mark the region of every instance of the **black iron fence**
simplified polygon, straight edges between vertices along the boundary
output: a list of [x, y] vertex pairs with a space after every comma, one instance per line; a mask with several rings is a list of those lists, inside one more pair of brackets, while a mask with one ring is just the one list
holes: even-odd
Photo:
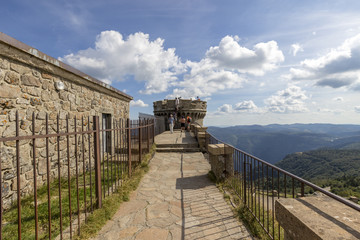
[[234, 177], [230, 178], [229, 182], [233, 190], [246, 207], [268, 235], [272, 239], [284, 239], [284, 231], [275, 219], [275, 200], [281, 198], [292, 198], [303, 197], [307, 195], [312, 194], [316, 191], [324, 194], [360, 212], [360, 206], [328, 191], [316, 185], [297, 176], [275, 166], [247, 153], [236, 148], [219, 140], [207, 132], [206, 144], [216, 144], [221, 143], [233, 148]]
[[121, 119], [109, 121], [109, 119], [100, 121], [98, 116], [91, 117], [71, 118], [67, 115], [41, 115], [33, 113], [31, 117], [31, 123], [24, 122], [16, 111], [15, 120], [5, 131], [13, 131], [15, 136], [0, 137], [0, 177], [2, 189], [0, 193], [0, 221], [0, 239], [53, 239], [59, 234], [60, 239], [67, 238], [71, 239], [74, 234], [80, 234], [81, 225], [96, 208], [101, 208], [103, 199], [107, 197], [123, 184], [124, 180], [130, 177], [134, 167], [142, 161], [142, 155], [149, 152], [154, 142], [154, 120], [137, 120]]

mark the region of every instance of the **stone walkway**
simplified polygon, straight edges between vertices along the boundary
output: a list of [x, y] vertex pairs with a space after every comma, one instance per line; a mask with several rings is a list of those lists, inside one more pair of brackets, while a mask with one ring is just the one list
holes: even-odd
[[[150, 170], [143, 178], [137, 190], [132, 194], [129, 202], [123, 203], [118, 211], [114, 216], [103, 228], [95, 239], [108, 240], [112, 239], [157, 240], [187, 239], [191, 240], [200, 239], [252, 239], [244, 226], [239, 223], [234, 217], [230, 207], [225, 201], [222, 194], [206, 176], [211, 168], [201, 152], [190, 153], [172, 152], [170, 153], [156, 153], [150, 164]], [[156, 144], [192, 143], [195, 139], [188, 133], [182, 133], [177, 131], [172, 134], [166, 132], [157, 136], [155, 140]]]

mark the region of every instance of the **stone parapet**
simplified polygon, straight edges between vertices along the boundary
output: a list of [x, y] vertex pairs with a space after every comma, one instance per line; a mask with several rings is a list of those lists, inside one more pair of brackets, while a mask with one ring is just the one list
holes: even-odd
[[214, 173], [217, 179], [223, 179], [234, 175], [233, 154], [234, 149], [231, 147], [224, 144], [209, 144], [207, 147], [209, 154], [210, 166], [211, 164], [211, 169]]
[[285, 240], [319, 239], [329, 240], [336, 239], [360, 239], [360, 214], [355, 210], [327, 196], [320, 194], [322, 195], [307, 197], [292, 199], [294, 198], [281, 198], [276, 201], [275, 206], [275, 212], [277, 220], [285, 231]]

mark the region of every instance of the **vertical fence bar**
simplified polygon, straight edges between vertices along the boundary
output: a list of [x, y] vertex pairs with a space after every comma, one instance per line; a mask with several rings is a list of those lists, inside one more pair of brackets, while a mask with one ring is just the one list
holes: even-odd
[[102, 204], [101, 185], [101, 173], [100, 154], [100, 134], [99, 117], [94, 115], [93, 120], [94, 136], [94, 155], [95, 175], [95, 190], [96, 194], [97, 208], [101, 208]]
[[[21, 187], [20, 180], [20, 160], [19, 153], [20, 155], [19, 146], [19, 140], [16, 140], [16, 154], [17, 172], [17, 194], [18, 218], [18, 239], [22, 240], [21, 239], [21, 196], [20, 191]], [[20, 136], [19, 135], [19, 120], [18, 111], [16, 111], [16, 137]]]
[[[33, 170], [34, 188], [34, 197], [35, 223], [35, 239], [37, 240], [38, 238], [38, 215], [37, 196], [37, 183], [36, 164], [36, 141], [35, 137], [34, 137], [32, 141], [33, 147]], [[35, 136], [35, 116], [35, 112], [33, 112], [32, 117], [32, 135]]]
[[69, 207], [69, 211], [70, 229], [70, 239], [72, 239], [72, 218], [71, 201], [71, 180], [70, 163], [70, 157], [69, 140], [69, 134], [68, 136], [69, 130], [69, 115], [67, 115], [66, 118], [66, 130], [67, 136], [66, 134], [67, 144], [67, 155], [68, 173], [68, 191]]
[[[2, 177], [2, 166], [1, 161], [2, 163], [1, 154], [0, 152], [0, 182], [1, 186], [0, 193], [0, 240], [2, 240], [2, 228], [3, 212], [3, 205], [2, 194], [3, 190], [2, 188], [3, 184]], [[2, 143], [0, 141], [0, 148]]]
[[60, 223], [60, 239], [63, 239], [62, 230], [62, 224], [63, 226], [62, 219], [62, 207], [61, 190], [61, 167], [60, 150], [60, 137], [59, 132], [60, 134], [59, 118], [59, 114], [57, 114], [57, 134], [58, 134], [57, 138], [58, 162], [58, 179], [59, 185], [58, 183], [59, 197], [59, 205]]
[[[277, 197], [279, 200], [280, 196], [280, 173], [277, 169], [277, 174], [278, 172], [277, 176], [278, 178], [277, 177], [278, 190]], [[280, 224], [278, 224], [278, 239], [280, 239]], [[273, 225], [275, 224], [274, 222]]]
[[[265, 226], [265, 197], [264, 199], [265, 193], [265, 184], [267, 184], [264, 179], [264, 163], [262, 163], [262, 194], [263, 192], [262, 197], [262, 201], [263, 205], [262, 203], [263, 209], [263, 226]], [[269, 209], [267, 206], [267, 213]], [[268, 195], [266, 195], [267, 197], [268, 200]]]
[[[50, 185], [50, 170], [49, 151], [49, 137], [46, 137], [46, 156], [47, 180], [47, 184], [48, 210], [48, 229], [49, 239], [51, 239], [51, 204]], [[48, 113], [46, 113], [46, 120], [45, 118], [46, 124], [46, 135], [50, 134], [49, 133], [48, 124]]]
[[130, 179], [131, 175], [131, 159], [132, 161], [131, 156], [131, 132], [130, 123], [130, 119], [127, 119], [127, 132], [128, 148], [128, 174]]
[[304, 184], [305, 183], [301, 182], [301, 197], [304, 197]]
[[[270, 185], [269, 176], [269, 172], [268, 165], [266, 165], [266, 180], [267, 184], [266, 188], [267, 194], [267, 229], [269, 233], [269, 183]], [[272, 189], [273, 187], [273, 177], [272, 179]], [[274, 210], [272, 207], [272, 211]], [[272, 169], [273, 171], [273, 168]], [[273, 194], [272, 195], [273, 197]]]
[[283, 173], [284, 177], [284, 185], [285, 191], [284, 189], [285, 195], [285, 199], [287, 196], [287, 183], [286, 176], [288, 175], [284, 174]]
[[77, 129], [77, 120], [75, 116], [74, 118], [74, 122], [75, 140], [75, 154], [76, 174], [76, 183], [77, 201], [77, 205], [78, 223], [78, 234], [80, 234], [80, 212], [79, 195], [79, 169], [78, 164], [79, 166], [78, 159], [78, 147], [77, 133], [76, 135]]
[[120, 118], [118, 122], [117, 120], [115, 126], [116, 128], [115, 135], [116, 141], [116, 143], [117, 153], [115, 149], [116, 159], [116, 178], [115, 176], [116, 182], [114, 183], [119, 184], [120, 169], [119, 166], [120, 168], [119, 162], [120, 164], [119, 157], [120, 152], [119, 139], [119, 124]]
[[[105, 127], [103, 124], [104, 130], [103, 128], [105, 135], [104, 133], [104, 137], [103, 141], [106, 142], [104, 148], [105, 153], [106, 151], [106, 165], [107, 181], [107, 187], [108, 197], [110, 194], [110, 184], [109, 179], [110, 181], [109, 172], [109, 157], [108, 140], [108, 136], [109, 132], [107, 130], [107, 120], [105, 120]], [[111, 138], [110, 141], [111, 143]]]
[[[90, 180], [90, 201], [91, 209], [91, 213], [93, 213], [93, 203], [92, 198], [93, 200], [92, 189], [92, 173], [91, 156], [91, 141], [90, 143], [91, 138], [90, 135], [91, 135], [89, 132], [88, 137], [88, 143], [89, 149], [88, 147], [89, 155], [89, 164]], [[88, 116], [88, 131], [90, 131], [90, 116]]]
[[[117, 186], [116, 175], [117, 171], [115, 170], [117, 170], [116, 159], [117, 155], [116, 157], [116, 136], [117, 138], [116, 133], [117, 132], [116, 125], [116, 119], [114, 119], [113, 122], [113, 131], [112, 129], [113, 135], [113, 150], [112, 165], [113, 167], [113, 161], [115, 166], [114, 172], [114, 176], [115, 174], [112, 185], [113, 187], [115, 183], [115, 190]], [[112, 189], [113, 191], [111, 192], [114, 192], [114, 190]], [[113, 174], [112, 175], [113, 177]]]
[[272, 210], [273, 208], [272, 215], [272, 231], [273, 229], [272, 234], [273, 238], [275, 238], [275, 230], [274, 221], [275, 223], [274, 218], [274, 200], [275, 202], [274, 197], [274, 170], [275, 169], [271, 168], [272, 182]]
[[142, 159], [141, 160], [142, 150], [142, 128], [141, 124], [143, 122], [139, 119], [138, 131], [139, 135], [138, 137], [139, 139], [139, 163], [141, 163]]
[[[110, 179], [111, 191], [113, 194], [113, 149], [112, 149], [113, 147], [111, 143], [112, 139], [112, 134], [113, 130], [112, 130], [108, 132], [111, 137], [109, 138], [110, 144], [110, 154], [109, 152], [110, 156]], [[110, 129], [111, 127], [111, 122], [109, 123], [110, 125]]]
[[149, 154], [150, 150], [150, 128], [151, 130], [150, 120], [147, 120], [147, 125], [146, 129], [147, 135], [147, 151]]
[[244, 171], [244, 178], [243, 182], [244, 188], [244, 195], [243, 199], [245, 206], [247, 203], [246, 188], [247, 188], [246, 183], [246, 176], [247, 178], [246, 173], [246, 161], [244, 157], [243, 169]]
[[[84, 133], [83, 133], [82, 134], [82, 145], [83, 169], [83, 175], [84, 193], [84, 207], [85, 221], [86, 224], [87, 220], [87, 201], [86, 197], [87, 193], [86, 188], [86, 173], [85, 156], [85, 142]], [[82, 132], [85, 132], [84, 131], [84, 118], [82, 115], [82, 120], [81, 124], [82, 128], [81, 127]], [[79, 236], [80, 234], [80, 221], [79, 223]], [[78, 216], [79, 220], [80, 218], [80, 213]]]

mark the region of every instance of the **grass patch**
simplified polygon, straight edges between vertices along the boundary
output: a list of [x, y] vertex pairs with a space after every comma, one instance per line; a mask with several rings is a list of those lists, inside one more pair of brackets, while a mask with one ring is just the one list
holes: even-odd
[[[284, 234], [278, 223], [273, 216], [272, 210], [263, 209], [262, 202], [259, 207], [258, 196], [253, 195], [247, 199], [250, 203], [252, 201], [257, 204], [246, 206], [244, 203], [242, 197], [242, 188], [241, 181], [235, 178], [230, 178], [229, 180], [216, 183], [220, 191], [223, 192], [224, 199], [232, 204], [235, 208], [234, 210], [236, 215], [244, 224], [254, 237], [258, 239], [271, 239], [268, 234], [274, 235], [273, 239], [279, 239], [279, 230], [280, 232], [280, 239], [284, 239]], [[258, 195], [262, 192], [257, 192]], [[263, 191], [262, 194], [266, 194]]]
[[81, 230], [80, 236], [76, 236], [75, 239], [87, 239], [91, 237], [96, 235], [96, 234], [116, 212], [122, 203], [130, 200], [129, 196], [132, 191], [136, 190], [142, 178], [149, 169], [148, 163], [151, 158], [155, 152], [155, 143], [151, 148], [150, 153], [145, 155], [141, 164], [135, 168], [132, 173], [132, 177], [123, 182], [123, 185], [113, 194], [107, 198], [103, 201], [103, 205], [101, 209], [96, 209], [92, 215], [88, 219], [86, 224], [82, 225]]
[[[86, 210], [88, 218], [86, 224], [81, 225], [81, 234], [80, 239], [83, 239], [96, 233], [114, 214], [122, 202], [130, 200], [129, 196], [130, 192], [136, 189], [142, 177], [148, 170], [148, 162], [155, 151], [155, 143], [151, 149], [150, 153], [144, 155], [142, 163], [133, 169], [132, 174], [132, 178], [128, 179], [127, 175], [126, 166], [116, 168], [122, 179], [106, 174], [103, 177], [103, 167], [107, 172], [105, 160], [102, 164], [101, 172], [102, 176], [102, 184], [108, 187], [121, 182], [122, 186], [115, 190], [113, 194], [103, 199], [103, 208], [95, 210], [96, 199], [95, 198], [95, 181], [94, 170], [91, 175], [92, 181], [91, 191], [90, 188], [90, 173], [82, 174], [78, 179], [79, 188], [77, 189], [77, 184], [76, 177], [72, 177], [69, 183], [67, 177], [55, 180], [50, 184], [51, 226], [51, 239], [55, 239], [60, 233], [60, 219], [62, 220], [62, 227], [63, 233], [70, 225], [70, 211], [71, 213], [71, 222], [77, 221], [78, 213], [83, 214], [85, 211], [85, 195], [86, 197]], [[22, 239], [35, 239], [35, 213], [34, 195], [21, 198], [21, 231]], [[37, 189], [38, 223], [38, 231], [39, 239], [49, 239], [48, 210], [48, 195], [47, 184]], [[3, 212], [2, 227], [2, 238], [12, 240], [18, 239], [17, 201], [15, 203], [10, 209]], [[61, 187], [61, 198], [62, 218], [60, 218], [59, 184]], [[70, 198], [71, 204], [69, 204], [69, 185], [70, 183]], [[79, 209], [77, 198], [79, 194]], [[84, 177], [86, 184], [85, 189], [84, 187]], [[109, 194], [107, 188], [105, 194]], [[77, 227], [73, 226], [73, 231]], [[92, 196], [92, 205], [90, 200]], [[115, 169], [116, 165], [112, 165]], [[92, 208], [94, 210], [91, 215]]]

